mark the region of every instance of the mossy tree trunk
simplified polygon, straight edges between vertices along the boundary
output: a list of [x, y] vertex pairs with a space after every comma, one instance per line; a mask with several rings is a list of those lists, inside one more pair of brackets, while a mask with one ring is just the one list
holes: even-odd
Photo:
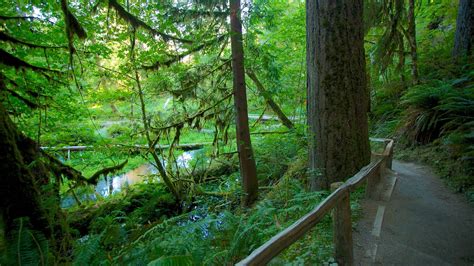
[[343, 0], [339, 1], [325, 0], [309, 0], [306, 7], [307, 13], [307, 105], [309, 134], [309, 168], [311, 175], [310, 186], [312, 190], [327, 189], [331, 183], [344, 180], [354, 174], [370, 161], [370, 149], [368, 137], [368, 126], [367, 113], [369, 109], [369, 95], [366, 76], [365, 55], [363, 44], [363, 19], [362, 15], [363, 5], [363, 0]]
[[417, 47], [416, 34], [415, 11], [415, 0], [409, 0], [408, 19], [408, 39], [410, 47], [411, 59], [412, 59], [411, 66], [411, 70], [413, 82], [413, 84], [418, 84], [419, 82], [418, 65], [418, 58]]
[[[43, 232], [45, 236], [51, 239], [55, 230], [50, 226], [46, 210], [42, 206], [40, 198], [41, 188], [49, 183], [49, 172], [46, 167], [42, 162], [36, 143], [32, 140], [26, 137], [16, 128], [2, 104], [0, 102], [0, 171], [2, 174], [0, 183], [0, 208], [6, 223], [6, 227], [7, 235], [14, 226], [14, 220], [21, 217], [28, 217], [32, 229]], [[59, 199], [56, 204], [53, 208], [59, 208]]]
[[[36, 142], [20, 132], [10, 117], [2, 102], [0, 100], [0, 174], [0, 212], [5, 224], [5, 235], [9, 238], [16, 238], [11, 234], [18, 224], [14, 220], [28, 218], [28, 228], [41, 232], [49, 241], [51, 249], [56, 254], [66, 254], [70, 248], [69, 235], [65, 226], [63, 214], [60, 208], [59, 187], [59, 171], [65, 170], [52, 165], [51, 159], [43, 155]], [[5, 87], [4, 81], [0, 79], [0, 87]], [[26, 220], [21, 220], [24, 226]]]
[[456, 24], [455, 40], [454, 44], [453, 55], [456, 57], [464, 56], [468, 56], [472, 55], [472, 47], [474, 40], [474, 1], [470, 0], [460, 0], [459, 3], [458, 14]]

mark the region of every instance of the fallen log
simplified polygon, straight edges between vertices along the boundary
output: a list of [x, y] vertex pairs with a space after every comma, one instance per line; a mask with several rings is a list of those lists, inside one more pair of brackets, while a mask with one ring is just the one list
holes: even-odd
[[[79, 151], [92, 150], [96, 148], [108, 148], [105, 146], [97, 146], [95, 147], [90, 145], [86, 146], [74, 146], [52, 147], [41, 147], [42, 150], [61, 151]], [[203, 143], [195, 143], [181, 144], [175, 145], [174, 149], [178, 149], [186, 151], [200, 149], [207, 145], [212, 145], [212, 142], [205, 142]], [[135, 145], [120, 144], [116, 144], [107, 147], [130, 148], [141, 149], [149, 149], [148, 145], [135, 144]], [[156, 145], [154, 149], [159, 149], [161, 150], [170, 148], [170, 145]]]

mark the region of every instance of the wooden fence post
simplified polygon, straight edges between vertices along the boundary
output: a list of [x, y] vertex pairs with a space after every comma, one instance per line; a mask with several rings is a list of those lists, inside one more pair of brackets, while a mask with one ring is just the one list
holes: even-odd
[[393, 149], [390, 149], [390, 151], [388, 157], [386, 159], [386, 167], [391, 170], [392, 170], [392, 166], [393, 154]]
[[367, 198], [373, 199], [377, 199], [377, 187], [380, 181], [384, 165], [384, 162], [382, 162], [373, 173], [367, 176], [367, 182], [366, 191], [365, 193]]
[[386, 168], [391, 169], [392, 169], [393, 151], [393, 140], [386, 140], [385, 144], [386, 144], [385, 150], [383, 154], [385, 158], [384, 157], [385, 162], [384, 164]]
[[[352, 228], [351, 216], [350, 201], [350, 193], [348, 189], [342, 198], [338, 203], [334, 209], [333, 214], [333, 240], [335, 248], [335, 259], [338, 265], [353, 265], [353, 251]], [[331, 190], [335, 190], [339, 187], [345, 183], [338, 182], [331, 184]]]

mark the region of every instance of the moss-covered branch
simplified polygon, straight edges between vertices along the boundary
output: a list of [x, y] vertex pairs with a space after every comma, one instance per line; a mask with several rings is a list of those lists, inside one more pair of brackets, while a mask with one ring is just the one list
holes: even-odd
[[30, 108], [35, 109], [39, 107], [38, 105], [27, 98], [21, 95], [15, 91], [8, 88], [4, 88], [4, 90], [12, 96], [18, 99], [24, 103]]
[[87, 35], [85, 30], [74, 15], [69, 9], [68, 5], [67, 0], [61, 0], [61, 6], [63, 13], [65, 21], [67, 40], [68, 38], [68, 45], [71, 56], [75, 51], [75, 49], [73, 43], [74, 37], [74, 33], [79, 39], [83, 39], [87, 38]]
[[105, 176], [111, 173], [113, 173], [122, 169], [128, 162], [128, 160], [125, 160], [125, 161], [117, 165], [105, 168], [102, 169], [93, 174], [90, 178], [86, 179], [88, 180], [88, 183], [97, 184], [97, 182], [100, 177], [101, 176]]
[[191, 124], [193, 120], [199, 117], [201, 117], [208, 111], [214, 108], [227, 99], [234, 95], [231, 93], [221, 99], [211, 106], [202, 110], [199, 111], [193, 115], [186, 118], [181, 121], [174, 123], [170, 125], [158, 128], [151, 128], [152, 130], [157, 132], [165, 130], [172, 128], [181, 127], [186, 123]]
[[172, 6], [166, 6], [167, 16], [175, 22], [190, 21], [197, 19], [204, 18], [202, 17], [209, 18], [225, 19], [230, 15], [228, 9], [222, 11], [218, 10], [204, 9], [194, 9], [180, 8]]
[[49, 165], [56, 175], [62, 175], [71, 180], [93, 185], [97, 185], [100, 176], [105, 176], [111, 173], [117, 172], [122, 169], [128, 163], [128, 159], [117, 165], [109, 167], [104, 168], [94, 173], [91, 177], [87, 178], [83, 176], [81, 172], [63, 163], [54, 157], [45, 152], [46, 151], [41, 150], [42, 155], [47, 158], [50, 163]]
[[220, 36], [215, 39], [205, 42], [202, 44], [190, 49], [185, 52], [173, 56], [172, 55], [170, 59], [164, 61], [160, 61], [156, 62], [151, 65], [148, 65], [142, 66], [143, 69], [148, 70], [156, 70], [164, 66], [168, 67], [173, 64], [180, 61], [181, 60], [185, 57], [191, 54], [202, 50], [205, 48], [223, 41], [226, 39], [227, 35], [223, 35], [221, 36]]
[[0, 16], [0, 20], [27, 20], [40, 19], [40, 18], [32, 16]]
[[50, 46], [38, 44], [31, 43], [17, 38], [7, 34], [5, 32], [1, 31], [0, 32], [0, 41], [3, 41], [8, 42], [14, 44], [19, 44], [24, 45], [31, 48], [53, 49], [66, 49], [69, 47], [65, 46]]
[[142, 28], [150, 33], [155, 36], [160, 36], [164, 41], [173, 40], [178, 41], [184, 43], [193, 43], [193, 41], [181, 38], [167, 34], [156, 29], [152, 27], [137, 17], [128, 12], [128, 11], [115, 0], [108, 0], [109, 7], [113, 9], [117, 12], [118, 16], [124, 20], [135, 28]]
[[0, 63], [4, 65], [9, 66], [16, 68], [25, 68], [30, 69], [36, 71], [46, 71], [59, 73], [59, 71], [37, 66], [32, 65], [29, 63], [9, 53], [1, 48], [0, 49]]

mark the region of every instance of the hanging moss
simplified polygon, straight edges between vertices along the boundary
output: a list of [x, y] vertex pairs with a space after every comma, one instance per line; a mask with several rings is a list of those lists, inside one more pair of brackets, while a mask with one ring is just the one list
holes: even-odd
[[168, 67], [177, 62], [178, 62], [185, 57], [193, 53], [198, 52], [208, 47], [222, 42], [227, 39], [227, 35], [222, 35], [217, 38], [210, 41], [205, 42], [202, 44], [190, 49], [183, 53], [172, 56], [170, 59], [163, 61], [158, 61], [151, 65], [147, 65], [143, 66], [143, 69], [148, 70], [156, 70], [163, 66], [164, 66]]
[[26, 46], [30, 48], [52, 49], [61, 48], [68, 48], [65, 46], [51, 46], [36, 44], [22, 40], [7, 34], [4, 32], [0, 31], [0, 41], [8, 42], [14, 44], [18, 44]]
[[36, 71], [43, 71], [58, 72], [60, 71], [45, 68], [32, 65], [29, 63], [9, 53], [1, 48], [0, 49], [0, 63], [4, 65], [13, 67], [18, 69], [19, 68], [25, 68], [30, 69]]
[[115, 0], [109, 0], [108, 3], [110, 8], [114, 9], [117, 13], [117, 15], [128, 23], [135, 28], [142, 28], [144, 29], [153, 35], [162, 37], [164, 41], [175, 40], [184, 43], [189, 43], [187, 44], [193, 43], [193, 41], [181, 38], [164, 33], [153, 28], [149, 25], [135, 16], [130, 13]]
[[61, 0], [61, 6], [63, 13], [65, 22], [66, 30], [66, 34], [68, 41], [68, 45], [71, 56], [74, 52], [75, 54], [75, 49], [73, 44], [74, 38], [74, 33], [80, 39], [85, 39], [87, 36], [86, 32], [72, 12], [69, 10], [67, 0]]

